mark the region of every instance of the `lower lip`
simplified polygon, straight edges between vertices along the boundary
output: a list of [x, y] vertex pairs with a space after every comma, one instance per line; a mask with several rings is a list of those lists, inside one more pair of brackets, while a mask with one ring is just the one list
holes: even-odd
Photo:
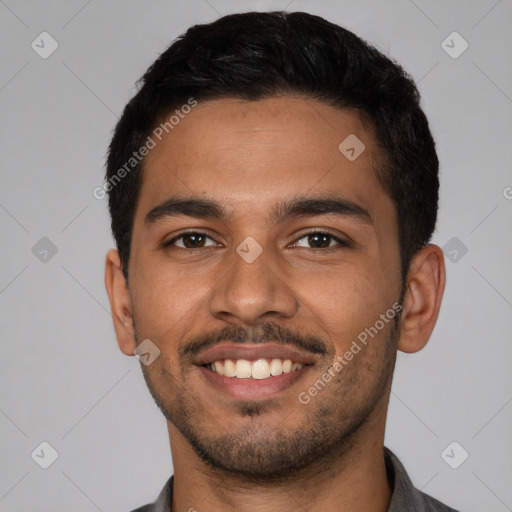
[[296, 370], [276, 376], [272, 376], [265, 379], [255, 379], [251, 378], [243, 379], [223, 376], [203, 366], [199, 366], [200, 371], [204, 375], [208, 382], [218, 389], [240, 400], [250, 400], [269, 397], [290, 387], [304, 376], [310, 369], [312, 365], [305, 365], [300, 370]]

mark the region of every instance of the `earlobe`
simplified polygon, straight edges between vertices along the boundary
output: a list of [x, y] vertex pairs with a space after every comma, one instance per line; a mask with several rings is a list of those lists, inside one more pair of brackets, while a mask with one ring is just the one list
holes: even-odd
[[401, 325], [398, 349], [407, 353], [414, 353], [424, 348], [431, 335], [438, 317], [446, 279], [443, 251], [436, 245], [430, 244], [419, 251], [412, 260], [409, 270], [407, 281], [407, 288], [404, 299], [404, 306], [401, 319]]
[[124, 276], [118, 251], [113, 249], [106, 254], [105, 273], [105, 284], [109, 300], [117, 340], [120, 350], [126, 355], [133, 356], [136, 344], [132, 315], [132, 307], [130, 293]]

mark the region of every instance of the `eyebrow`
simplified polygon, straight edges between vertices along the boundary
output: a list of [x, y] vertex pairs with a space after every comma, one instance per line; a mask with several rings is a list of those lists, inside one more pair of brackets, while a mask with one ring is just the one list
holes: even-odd
[[[324, 197], [297, 197], [290, 200], [277, 203], [270, 215], [270, 221], [276, 224], [282, 223], [289, 219], [309, 216], [332, 215], [343, 217], [349, 217], [368, 224], [373, 224], [372, 218], [368, 210], [356, 203], [344, 197], [336, 195]], [[145, 224], [150, 225], [167, 218], [182, 215], [202, 219], [214, 219], [226, 222], [231, 215], [220, 203], [212, 200], [196, 197], [184, 197], [172, 196], [149, 211], [145, 217]]]

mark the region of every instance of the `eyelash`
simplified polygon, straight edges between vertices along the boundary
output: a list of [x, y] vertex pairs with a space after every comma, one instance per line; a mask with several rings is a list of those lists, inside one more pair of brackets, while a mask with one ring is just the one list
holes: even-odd
[[[314, 251], [331, 252], [338, 249], [350, 247], [349, 243], [326, 231], [320, 230], [314, 230], [303, 234], [292, 243], [294, 244], [311, 235], [319, 234], [326, 235], [336, 242], [339, 245], [323, 248], [309, 248]], [[201, 235], [206, 237], [213, 241], [216, 241], [206, 233], [201, 231], [191, 230], [192, 231], [187, 231], [180, 234], [168, 241], [164, 243], [164, 247], [172, 246], [178, 240], [187, 235]], [[175, 246], [175, 248], [190, 252], [194, 252], [199, 249], [203, 249], [207, 247], [189, 248]]]

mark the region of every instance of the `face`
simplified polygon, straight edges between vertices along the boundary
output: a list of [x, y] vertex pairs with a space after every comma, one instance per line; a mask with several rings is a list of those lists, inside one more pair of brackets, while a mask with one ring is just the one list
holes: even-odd
[[[151, 393], [170, 424], [208, 465], [230, 472], [262, 478], [288, 475], [341, 450], [347, 450], [363, 436], [381, 435], [397, 345], [396, 322], [390, 314], [401, 293], [400, 260], [395, 207], [376, 178], [377, 154], [375, 139], [354, 112], [334, 108], [309, 99], [282, 97], [250, 102], [227, 98], [198, 104], [147, 156], [134, 224], [129, 269], [129, 294], [137, 344], [148, 338], [162, 353], [151, 365], [141, 367]], [[351, 133], [364, 143], [366, 149], [354, 160], [350, 150], [344, 153], [337, 148]], [[304, 365], [291, 371], [286, 360]], [[318, 384], [330, 369], [331, 378]]]

